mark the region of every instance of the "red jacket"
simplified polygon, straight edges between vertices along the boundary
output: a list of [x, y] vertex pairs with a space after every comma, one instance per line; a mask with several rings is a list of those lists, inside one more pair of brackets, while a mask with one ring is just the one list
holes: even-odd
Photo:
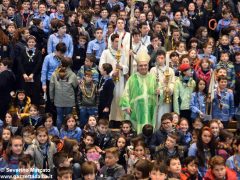
[[[226, 167], [226, 179], [224, 180], [237, 180], [237, 176], [236, 172]], [[209, 169], [205, 175], [204, 180], [215, 180], [215, 178], [213, 174], [211, 169]]]

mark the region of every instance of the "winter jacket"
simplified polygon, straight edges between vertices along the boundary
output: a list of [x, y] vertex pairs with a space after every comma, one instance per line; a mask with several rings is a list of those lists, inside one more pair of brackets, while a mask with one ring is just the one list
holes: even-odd
[[14, 103], [10, 106], [9, 111], [14, 113], [18, 113], [20, 115], [21, 119], [29, 116], [29, 110], [31, 105], [31, 101], [30, 97], [26, 97], [27, 99], [25, 104], [24, 107], [20, 107], [17, 103], [15, 105]]
[[71, 107], [75, 106], [75, 89], [77, 88], [78, 82], [77, 78], [75, 74], [70, 68], [68, 68], [66, 69], [66, 73], [63, 79], [60, 78], [59, 73], [59, 69], [61, 68], [58, 68], [53, 74], [50, 81], [50, 86], [49, 90], [50, 98], [54, 103], [56, 107]]
[[47, 141], [47, 148], [45, 153], [43, 149], [42, 149], [38, 141], [36, 141], [31, 145], [29, 146], [25, 152], [25, 154], [29, 154], [33, 157], [36, 167], [40, 169], [43, 169], [44, 165], [44, 159], [46, 159], [49, 167], [48, 168], [52, 169], [54, 167], [53, 160], [53, 156], [57, 151], [57, 150], [54, 143], [49, 141], [48, 143]]
[[125, 171], [123, 167], [121, 165], [117, 164], [112, 167], [103, 166], [101, 170], [100, 171], [100, 176], [99, 180], [118, 180], [121, 176], [125, 175]]
[[[226, 167], [226, 175], [225, 180], [237, 180], [237, 176], [236, 172]], [[204, 178], [204, 180], [215, 180], [214, 173], [213, 175], [212, 169], [209, 169], [206, 174]]]
[[151, 139], [150, 143], [148, 144], [150, 148], [151, 152], [155, 152], [159, 145], [165, 142], [167, 138], [168, 134], [175, 132], [178, 134], [179, 138], [179, 144], [181, 144], [182, 145], [184, 140], [183, 139], [183, 134], [178, 131], [176, 131], [173, 127], [172, 131], [168, 132], [167, 132], [164, 130], [160, 129], [154, 132]]
[[189, 110], [190, 108], [191, 95], [196, 85], [195, 81], [194, 81], [191, 77], [187, 83], [183, 82], [182, 77], [179, 77], [175, 82], [173, 97], [173, 101], [174, 111], [175, 112], [179, 114], [180, 112], [180, 110]]

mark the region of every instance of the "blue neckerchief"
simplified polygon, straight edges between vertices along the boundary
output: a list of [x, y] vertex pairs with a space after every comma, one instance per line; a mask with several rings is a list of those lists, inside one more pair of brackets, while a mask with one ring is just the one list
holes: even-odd
[[184, 76], [183, 79], [183, 80], [186, 84], [190, 79], [190, 77], [188, 76]]

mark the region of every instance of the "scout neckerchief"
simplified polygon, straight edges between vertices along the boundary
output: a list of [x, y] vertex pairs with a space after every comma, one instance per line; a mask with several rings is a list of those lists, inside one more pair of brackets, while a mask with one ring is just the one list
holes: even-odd
[[110, 77], [104, 77], [102, 76], [100, 80], [99, 87], [98, 85], [98, 90], [99, 92], [103, 90], [103, 87], [108, 79], [113, 79]]
[[[26, 48], [26, 53], [29, 59], [29, 62], [33, 62], [33, 58], [35, 55], [35, 48], [32, 49]], [[32, 52], [30, 55], [29, 52], [32, 51]]]

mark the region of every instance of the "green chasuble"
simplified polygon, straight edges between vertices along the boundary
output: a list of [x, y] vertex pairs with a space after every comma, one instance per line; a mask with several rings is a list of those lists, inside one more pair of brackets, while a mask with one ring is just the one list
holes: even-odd
[[156, 104], [156, 100], [157, 96], [155, 92], [156, 92], [157, 83], [156, 82], [156, 78], [154, 75], [150, 74], [142, 75], [137, 72], [131, 76], [130, 77], [127, 82], [124, 91], [120, 100], [120, 107], [124, 110], [130, 107], [131, 108], [131, 112], [130, 119], [133, 124], [134, 128], [138, 131], [136, 132], [139, 133], [142, 131], [142, 127], [146, 124], [151, 124], [154, 128], [155, 126], [155, 119], [154, 115]]

